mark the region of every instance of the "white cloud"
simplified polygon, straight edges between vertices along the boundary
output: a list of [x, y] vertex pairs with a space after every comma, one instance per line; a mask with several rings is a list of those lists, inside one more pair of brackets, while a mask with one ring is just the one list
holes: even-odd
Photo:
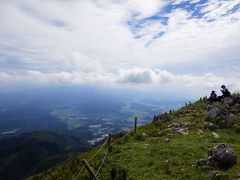
[[[234, 78], [232, 67], [239, 65], [240, 33], [240, 11], [224, 16], [231, 9], [240, 2], [239, 0], [219, 1], [210, 1], [206, 4], [201, 6], [201, 12], [206, 14], [201, 18], [192, 18], [192, 12], [181, 9], [173, 10], [169, 13], [158, 15], [170, 18], [167, 23], [163, 23], [158, 20], [146, 20], [135, 33], [127, 22], [140, 21], [158, 12], [165, 4], [171, 2], [166, 0], [152, 0], [148, 1], [138, 0], [123, 0], [119, 1], [109, 0], [56, 1], [23, 0], [19, 1], [15, 0], [9, 1], [1, 1], [0, 13], [0, 64], [2, 73], [0, 75], [1, 82], [32, 81], [32, 76], [42, 82], [71, 83], [86, 83], [103, 82], [112, 83], [119, 82], [133, 84], [140, 83], [157, 84], [161, 85], [174, 83], [190, 87], [197, 87], [199, 82], [208, 86], [226, 81], [230, 84], [237, 82]], [[219, 75], [212, 72], [229, 66], [229, 71]], [[183, 70], [179, 72], [158, 70], [159, 69], [177, 69], [180, 65]], [[203, 72], [198, 72], [198, 67], [207, 67]], [[160, 32], [165, 32], [160, 38], [154, 38]], [[199, 0], [195, 0], [190, 2], [196, 4]], [[192, 64], [192, 70], [186, 67]], [[134, 38], [138, 34], [141, 38]], [[234, 57], [230, 64], [230, 57]]]
[[192, 91], [192, 94], [199, 95], [198, 93], [207, 92], [213, 89], [215, 90], [219, 89], [220, 85], [225, 84], [233, 90], [236, 90], [240, 88], [240, 81], [238, 77], [233, 76], [229, 78], [225, 78], [211, 73], [207, 73], [203, 75], [181, 74], [174, 74], [165, 70], [154, 69], [147, 68], [143, 69], [139, 68], [135, 68], [131, 69], [122, 69], [115, 73], [102, 74], [90, 72], [65, 72], [45, 73], [37, 71], [17, 72], [6, 73], [2, 72], [0, 74], [0, 81], [3, 85], [8, 83], [8, 81], [12, 81], [16, 84], [26, 83], [37, 85], [45, 84], [60, 85], [68, 84], [73, 85], [89, 84], [98, 85], [133, 87], [137, 90], [140, 86], [149, 89], [153, 89], [157, 87], [167, 88], [171, 91], [175, 91], [177, 90], [183, 93], [188, 91]]

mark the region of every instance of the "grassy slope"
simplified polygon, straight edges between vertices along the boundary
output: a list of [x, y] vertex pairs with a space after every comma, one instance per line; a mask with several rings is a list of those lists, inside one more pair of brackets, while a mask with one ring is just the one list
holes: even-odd
[[[207, 149], [219, 143], [228, 143], [234, 145], [235, 152], [238, 157], [238, 164], [228, 170], [219, 170], [222, 179], [234, 179], [237, 173], [240, 173], [240, 165], [239, 161], [240, 153], [240, 116], [240, 110], [234, 113], [237, 115], [237, 125], [228, 129], [219, 130], [216, 132], [220, 135], [220, 139], [213, 139], [210, 131], [204, 128], [205, 117], [207, 112], [206, 107], [207, 103], [202, 101], [198, 102], [183, 108], [175, 112], [170, 115], [171, 121], [164, 123], [155, 124], [151, 123], [138, 128], [137, 134], [130, 132], [127, 137], [118, 143], [114, 144], [112, 151], [108, 153], [105, 163], [97, 177], [100, 179], [110, 179], [110, 173], [113, 167], [123, 170], [127, 173], [128, 179], [146, 180], [147, 179], [153, 180], [162, 179], [209, 179], [208, 172], [216, 169], [206, 166], [198, 166], [196, 163], [199, 159], [207, 156]], [[33, 179], [74, 179], [82, 167], [81, 160], [84, 158], [88, 160], [97, 150], [97, 147], [96, 149], [77, 157], [65, 165], [59, 166], [44, 173], [31, 178]], [[166, 127], [173, 121], [176, 122], [191, 122], [194, 124], [189, 127], [189, 135], [181, 135], [173, 132]], [[106, 146], [105, 146], [96, 157], [91, 161], [89, 163], [96, 173], [106, 150]], [[85, 170], [83, 172], [78, 179], [89, 179]], [[144, 140], [140, 140], [139, 137], [143, 132], [147, 134], [148, 137]], [[201, 136], [197, 133], [200, 128], [204, 132]], [[166, 138], [170, 138], [170, 142], [166, 142]], [[119, 139], [119, 137], [115, 137], [113, 140]]]

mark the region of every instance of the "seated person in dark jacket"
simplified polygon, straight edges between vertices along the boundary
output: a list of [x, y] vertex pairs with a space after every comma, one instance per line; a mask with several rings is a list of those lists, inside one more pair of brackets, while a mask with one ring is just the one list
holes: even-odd
[[216, 91], [212, 91], [210, 96], [208, 100], [209, 100], [210, 103], [216, 102], [218, 100], [217, 95], [215, 92]]
[[231, 95], [231, 94], [228, 90], [225, 85], [222, 85], [221, 88], [222, 88], [221, 91], [223, 95], [218, 97], [218, 101], [219, 99], [220, 101], [224, 98], [226, 97], [230, 97]]
[[221, 91], [223, 95], [223, 97], [230, 97], [231, 95], [229, 91], [228, 90], [225, 85], [222, 85], [221, 88], [222, 88]]

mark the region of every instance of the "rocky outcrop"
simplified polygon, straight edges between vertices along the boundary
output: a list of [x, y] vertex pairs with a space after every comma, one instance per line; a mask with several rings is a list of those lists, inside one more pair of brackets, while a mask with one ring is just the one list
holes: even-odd
[[235, 98], [227, 97], [223, 99], [222, 102], [217, 102], [212, 104], [208, 104], [207, 107], [207, 111], [208, 109], [205, 120], [211, 122], [211, 124], [206, 124], [206, 126], [205, 127], [212, 131], [217, 130], [215, 129], [219, 128], [223, 129], [231, 127], [233, 125], [236, 118], [236, 114], [235, 116], [232, 112], [234, 112], [234, 113], [239, 110], [240, 104], [239, 105], [240, 98]]
[[234, 152], [233, 148], [228, 144], [219, 144], [208, 150], [208, 157], [206, 158], [200, 159], [198, 162], [199, 165], [209, 165], [216, 168], [223, 169], [228, 169], [235, 165], [237, 161], [237, 157], [235, 153]]
[[154, 116], [153, 121], [154, 122], [165, 122], [169, 120], [169, 115], [166, 113], [164, 113], [157, 116]]

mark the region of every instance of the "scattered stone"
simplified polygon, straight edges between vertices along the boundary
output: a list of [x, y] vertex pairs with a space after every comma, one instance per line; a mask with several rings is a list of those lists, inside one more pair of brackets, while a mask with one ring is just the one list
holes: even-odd
[[206, 120], [214, 120], [217, 116], [221, 114], [221, 110], [219, 108], [212, 106], [207, 113]]
[[237, 161], [237, 157], [234, 153], [234, 151], [232, 147], [230, 145], [226, 144], [220, 144], [215, 146], [208, 151], [208, 162], [207, 164], [217, 168], [224, 169], [228, 169], [235, 165]]
[[205, 127], [211, 131], [214, 131], [218, 129], [219, 127], [216, 125], [215, 124], [206, 122], [205, 125]]
[[168, 126], [168, 127], [177, 128], [187, 127], [193, 124], [190, 122], [173, 122], [173, 123]]
[[147, 137], [147, 134], [146, 133], [142, 133], [140, 137], [140, 140], [144, 141]]
[[141, 141], [145, 141], [147, 137], [147, 134], [145, 133], [141, 133], [143, 134], [138, 134], [136, 137], [136, 139]]
[[212, 132], [212, 135], [213, 139], [219, 139], [220, 137], [216, 132]]
[[210, 172], [209, 172], [208, 176], [212, 179], [218, 180], [219, 178], [220, 180], [220, 172], [218, 171], [212, 171]]
[[172, 131], [179, 133], [183, 135], [187, 135], [189, 132], [187, 126], [189, 126], [193, 123], [187, 122], [174, 122], [167, 127], [169, 127], [173, 130]]
[[183, 135], [188, 135], [189, 132], [187, 128], [178, 128], [180, 129], [176, 129], [175, 131]]
[[198, 130], [197, 134], [199, 135], [203, 135], [204, 134], [203, 130], [199, 129]]

